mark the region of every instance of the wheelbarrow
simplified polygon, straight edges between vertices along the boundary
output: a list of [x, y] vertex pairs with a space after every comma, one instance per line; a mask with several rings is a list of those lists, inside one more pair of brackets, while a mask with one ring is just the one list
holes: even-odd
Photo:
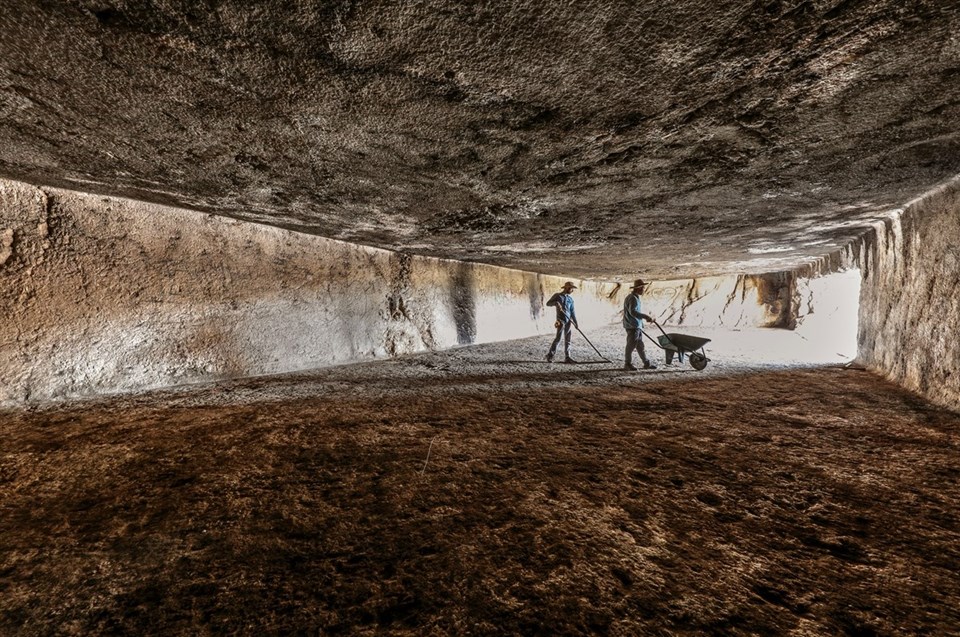
[[674, 355], [678, 355], [678, 359], [681, 364], [685, 354], [689, 354], [689, 360], [692, 367], [699, 371], [705, 369], [710, 359], [705, 355], [704, 347], [711, 339], [676, 333], [667, 334], [659, 324], [654, 322], [663, 334], [655, 339], [647, 337], [665, 351], [665, 361], [668, 365], [672, 363]]

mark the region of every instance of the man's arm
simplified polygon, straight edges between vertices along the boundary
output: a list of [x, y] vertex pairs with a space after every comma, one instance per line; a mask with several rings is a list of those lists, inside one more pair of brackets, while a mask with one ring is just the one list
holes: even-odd
[[546, 305], [549, 306], [556, 306], [558, 303], [559, 299], [559, 295], [560, 294], [556, 293], [547, 301]]

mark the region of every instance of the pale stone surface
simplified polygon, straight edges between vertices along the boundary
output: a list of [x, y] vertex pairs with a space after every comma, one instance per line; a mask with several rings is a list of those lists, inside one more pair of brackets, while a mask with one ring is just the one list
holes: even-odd
[[809, 352], [827, 356], [834, 355], [850, 361], [856, 359], [859, 323], [859, 301], [862, 284], [862, 271], [852, 266], [839, 271], [810, 278], [798, 276], [796, 286], [797, 308], [795, 334], [806, 343], [806, 348]]
[[864, 363], [895, 381], [941, 404], [955, 408], [960, 407], [960, 375], [957, 370], [960, 359], [960, 296], [960, 183], [954, 181], [908, 205], [877, 227], [876, 232], [858, 250], [865, 277], [861, 305], [859, 357]]
[[694, 325], [735, 327], [788, 327], [794, 324], [796, 307], [792, 302], [792, 287], [794, 282], [791, 277], [779, 274], [704, 277], [699, 279], [655, 282], [648, 293], [650, 306], [654, 308], [659, 320], [679, 325]]

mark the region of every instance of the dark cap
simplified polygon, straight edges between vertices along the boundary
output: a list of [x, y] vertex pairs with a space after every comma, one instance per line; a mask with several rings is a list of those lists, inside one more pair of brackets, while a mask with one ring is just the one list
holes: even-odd
[[562, 288], [566, 289], [568, 288], [577, 289], [577, 287], [573, 282], [569, 281], [568, 281], [563, 284]]
[[635, 280], [631, 289], [636, 289], [640, 287], [646, 286], [646, 282], [641, 279], [636, 279], [638, 280]]

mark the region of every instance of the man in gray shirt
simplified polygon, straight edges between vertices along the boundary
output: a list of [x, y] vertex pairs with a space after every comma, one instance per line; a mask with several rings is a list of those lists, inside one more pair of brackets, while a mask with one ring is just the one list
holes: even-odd
[[626, 341], [624, 369], [634, 371], [638, 369], [632, 364], [632, 355], [635, 348], [638, 353], [645, 369], [653, 369], [657, 368], [646, 357], [643, 339], [643, 320], [656, 322], [649, 316], [641, 312], [641, 296], [647, 284], [641, 279], [637, 279], [633, 284], [631, 292], [625, 299], [623, 309], [623, 325], [626, 331]]

